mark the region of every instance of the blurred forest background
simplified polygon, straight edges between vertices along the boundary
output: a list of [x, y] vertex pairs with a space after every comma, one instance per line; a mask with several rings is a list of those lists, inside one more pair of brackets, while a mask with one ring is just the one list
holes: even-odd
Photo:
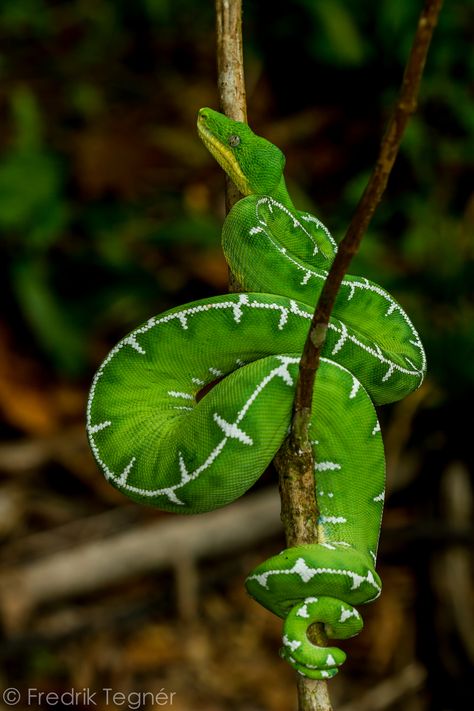
[[[0, 229], [1, 233], [0, 408], [2, 414], [0, 455], [1, 685], [45, 690], [96, 689], [175, 691], [172, 707], [181, 711], [282, 711], [295, 707], [294, 673], [277, 657], [281, 623], [246, 597], [242, 581], [252, 566], [284, 546], [275, 503], [264, 531], [238, 524], [232, 542], [196, 555], [184, 545], [164, 564], [119, 558], [130, 536], [159, 550], [160, 531], [183, 520], [131, 503], [105, 483], [89, 453], [84, 432], [84, 409], [90, 380], [101, 359], [122, 335], [154, 314], [190, 300], [227, 291], [227, 272], [218, 241], [224, 215], [223, 174], [198, 140], [194, 124], [200, 106], [217, 107], [213, 2], [186, 0], [3, 0], [0, 4]], [[474, 648], [472, 481], [472, 391], [474, 376], [473, 234], [474, 230], [474, 5], [469, 1], [447, 0], [435, 35], [423, 81], [419, 111], [411, 122], [385, 197], [352, 271], [376, 280], [400, 300], [416, 324], [428, 353], [429, 375], [422, 388], [401, 403], [380, 410], [388, 461], [388, 495], [379, 562], [384, 589], [381, 599], [364, 611], [366, 631], [343, 646], [350, 654], [343, 671], [330, 685], [336, 709], [446, 710], [472, 708]], [[244, 0], [245, 61], [250, 125], [286, 152], [288, 185], [298, 207], [317, 214], [340, 240], [372, 166], [387, 116], [398, 89], [421, 3], [413, 0], [275, 0], [271, 3]], [[252, 496], [274, 497], [275, 475], [271, 472], [232, 512], [242, 516]], [[201, 518], [185, 519], [195, 527], [188, 537], [199, 539]], [[375, 688], [375, 701], [364, 694]]]

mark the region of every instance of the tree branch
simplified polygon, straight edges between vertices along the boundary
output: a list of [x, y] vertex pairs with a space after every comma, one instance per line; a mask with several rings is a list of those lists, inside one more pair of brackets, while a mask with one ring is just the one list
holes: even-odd
[[416, 109], [420, 84], [428, 50], [443, 0], [426, 0], [418, 22], [417, 30], [405, 70], [400, 93], [381, 143], [378, 158], [368, 183], [337, 253], [322, 290], [312, 321], [301, 359], [299, 377], [295, 395], [294, 414], [295, 424], [292, 435], [296, 443], [303, 449], [307, 446], [307, 431], [312, 402], [314, 380], [319, 363], [321, 351], [325, 341], [330, 316], [342, 281], [367, 229], [384, 192], [409, 119]]
[[[247, 117], [245, 83], [244, 76], [242, 30], [242, 0], [216, 0], [215, 5], [216, 13], [218, 89], [221, 111], [230, 118], [237, 121], [246, 122]], [[226, 175], [226, 212], [228, 213], [232, 207], [242, 196], [230, 178]]]
[[[316, 307], [301, 358], [293, 411], [293, 418], [290, 434], [275, 458], [274, 462], [279, 475], [279, 482], [282, 505], [282, 518], [288, 546], [318, 542], [317, 522], [319, 515], [315, 494], [315, 465], [308, 433], [312, 404], [314, 382], [327, 332], [330, 317], [340, 285], [353, 257], [357, 251], [387, 184], [409, 117], [416, 109], [420, 83], [428, 50], [443, 0], [426, 0], [418, 22], [417, 30], [405, 70], [399, 97], [391, 116], [379, 150], [379, 155], [368, 184], [354, 214], [346, 234], [339, 246], [337, 255], [329, 272]], [[298, 679], [299, 711], [330, 711], [331, 706], [325, 682]], [[311, 640], [320, 646], [327, 643], [322, 625], [312, 625]]]
[[[352, 259], [356, 253], [386, 186], [393, 165], [410, 115], [416, 110], [419, 87], [428, 49], [443, 0], [426, 0], [405, 71], [399, 98], [389, 122], [373, 172], [333, 263], [316, 307], [301, 359], [293, 412], [291, 432], [274, 460], [278, 472], [282, 509], [281, 514], [288, 546], [317, 542], [317, 527], [318, 511], [315, 497], [314, 462], [308, 432], [312, 403], [314, 381], [327, 331], [329, 320], [340, 285]], [[241, 22], [241, 0], [216, 0], [218, 63], [218, 84], [222, 112], [236, 120], [246, 121]], [[332, 711], [326, 683], [299, 677], [298, 682], [299, 711]], [[233, 185], [227, 180], [226, 190], [227, 213], [241, 196]], [[326, 641], [322, 625], [314, 625], [312, 637], [314, 642], [323, 645]], [[231, 274], [230, 285], [233, 290], [240, 290]]]
[[[218, 87], [221, 109], [223, 113], [233, 119], [246, 122], [247, 118], [243, 62], [242, 23], [242, 0], [216, 0]], [[312, 680], [298, 677], [298, 695], [300, 711], [331, 711], [326, 684], [322, 682], [316, 685]], [[226, 212], [228, 213], [232, 207], [242, 196], [228, 176], [226, 176]], [[229, 290], [235, 292], [241, 291], [241, 286], [230, 271], [229, 273]], [[296, 501], [296, 496], [293, 502], [284, 502], [282, 497], [282, 521], [284, 525], [283, 514], [286, 507], [294, 505]], [[292, 540], [285, 525], [287, 545], [294, 545], [298, 542]], [[284, 492], [280, 486], [280, 496]]]

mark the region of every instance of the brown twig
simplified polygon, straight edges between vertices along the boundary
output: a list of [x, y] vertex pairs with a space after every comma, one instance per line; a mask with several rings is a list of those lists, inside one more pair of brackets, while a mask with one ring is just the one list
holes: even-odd
[[307, 430], [312, 403], [313, 386], [322, 348], [325, 341], [330, 316], [342, 281], [365, 233], [384, 192], [409, 119], [416, 109], [420, 84], [428, 50], [443, 0], [425, 0], [425, 4], [420, 16], [416, 33], [405, 70], [399, 97], [391, 116], [384, 136], [381, 143], [378, 158], [367, 186], [357, 207], [345, 236], [341, 242], [336, 256], [322, 290], [312, 321], [301, 359], [299, 377], [296, 391], [294, 409], [295, 425], [293, 429], [293, 438], [303, 448], [307, 447]]
[[[218, 73], [218, 85], [221, 108], [224, 114], [235, 120], [246, 121], [246, 101], [243, 66], [242, 23], [242, 13], [241, 0], [216, 0]], [[332, 711], [325, 682], [317, 683], [299, 676], [298, 683], [298, 691], [299, 707], [301, 711]], [[227, 214], [234, 204], [242, 197], [232, 181], [226, 177], [226, 208]], [[230, 271], [229, 276], [229, 287], [231, 291], [241, 291], [241, 286]], [[282, 520], [284, 524], [283, 513], [288, 506], [295, 506], [298, 499], [291, 491], [293, 502], [285, 502], [282, 497]], [[294, 540], [289, 533], [289, 529], [285, 526], [287, 545], [293, 545], [303, 541], [299, 538]], [[296, 518], [300, 521], [308, 521], [307, 515], [302, 510]], [[325, 641], [320, 633], [318, 638], [320, 642]], [[283, 495], [283, 490], [280, 485], [280, 494]], [[307, 541], [313, 540], [312, 534]]]
[[[242, 26], [242, 0], [216, 0], [215, 5], [216, 13], [217, 47], [218, 89], [221, 111], [232, 120], [247, 122], [246, 98], [243, 59]], [[229, 212], [232, 207], [242, 196], [230, 178], [226, 175], [226, 212]]]
[[[315, 498], [314, 459], [308, 435], [308, 429], [312, 406], [314, 382], [327, 332], [330, 317], [340, 285], [357, 250], [385, 189], [392, 168], [410, 115], [416, 110], [418, 93], [428, 49], [443, 0], [426, 0], [420, 16], [414, 40], [405, 70], [400, 93], [381, 144], [378, 158], [370, 179], [349, 226], [324, 285], [316, 307], [302, 355], [294, 403], [292, 427], [288, 438], [275, 458], [275, 465], [279, 474], [279, 481], [282, 504], [282, 519], [285, 529], [288, 545], [318, 542], [317, 520], [319, 514]], [[299, 683], [300, 711], [330, 711], [331, 707], [325, 683], [303, 679]], [[326, 644], [322, 625], [314, 625], [312, 639], [316, 644]]]
[[[368, 226], [385, 189], [392, 168], [409, 118], [416, 108], [420, 82], [430, 42], [443, 0], [426, 0], [405, 71], [399, 98], [389, 122], [372, 175], [334, 260], [316, 307], [301, 359], [293, 412], [291, 433], [275, 458], [275, 465], [278, 471], [282, 506], [282, 517], [288, 546], [317, 542], [317, 524], [318, 512], [314, 492], [314, 461], [308, 435], [308, 428], [312, 405], [313, 386], [327, 332], [329, 320], [341, 282]], [[246, 120], [246, 114], [241, 31], [241, 0], [216, 0], [218, 59], [218, 81], [222, 111], [235, 120]], [[300, 678], [298, 682], [299, 711], [330, 711], [331, 707], [326, 683]], [[228, 184], [225, 189], [227, 212], [240, 197], [235, 187]], [[312, 638], [318, 645], [326, 642], [322, 625], [314, 626]]]

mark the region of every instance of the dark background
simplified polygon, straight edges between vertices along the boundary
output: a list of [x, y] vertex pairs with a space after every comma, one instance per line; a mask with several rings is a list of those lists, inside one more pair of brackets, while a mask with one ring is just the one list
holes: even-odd
[[[0, 456], [0, 533], [4, 544], [0, 564], [8, 581], [36, 562], [85, 542], [97, 541], [170, 516], [128, 502], [103, 481], [88, 451], [83, 431], [85, 401], [92, 374], [115, 341], [149, 316], [190, 300], [227, 291], [227, 272], [218, 243], [224, 214], [222, 173], [196, 137], [195, 120], [201, 105], [217, 108], [213, 3], [188, 0], [17, 0], [0, 2], [0, 229], [1, 233], [0, 410], [2, 414]], [[407, 667], [417, 678], [403, 698], [377, 708], [436, 710], [468, 708], [473, 699], [472, 475], [473, 300], [474, 166], [474, 8], [471, 2], [447, 1], [428, 58], [417, 115], [410, 122], [388, 189], [352, 270], [382, 284], [403, 304], [420, 332], [427, 351], [429, 374], [423, 387], [404, 401], [379, 411], [387, 450], [389, 488], [379, 564], [385, 587], [382, 598], [364, 612], [366, 631], [346, 646], [350, 659], [330, 688], [340, 708], [386, 679], [398, 690]], [[176, 691], [173, 707], [182, 711], [284, 711], [294, 704], [294, 675], [277, 657], [280, 623], [244, 596], [243, 580], [250, 567], [283, 546], [281, 535], [256, 547], [198, 564], [198, 591], [190, 607], [179, 610], [172, 572], [138, 576], [84, 595], [65, 597], [28, 609], [28, 590], [0, 591], [2, 685], [60, 691], [74, 688]], [[389, 111], [398, 89], [421, 3], [414, 0], [275, 0], [271, 2], [244, 1], [245, 56], [249, 120], [255, 130], [280, 146], [287, 156], [287, 182], [298, 208], [314, 211], [340, 240], [367, 179]], [[261, 486], [276, 482], [270, 472]]]

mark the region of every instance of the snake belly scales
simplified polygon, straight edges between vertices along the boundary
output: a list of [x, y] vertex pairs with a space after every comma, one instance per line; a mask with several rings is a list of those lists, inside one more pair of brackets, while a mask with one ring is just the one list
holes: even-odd
[[[295, 209], [282, 178], [285, 159], [279, 148], [254, 134], [248, 126], [207, 108], [199, 111], [198, 132], [204, 143], [244, 196], [227, 215], [222, 232], [223, 248], [228, 264], [244, 292], [202, 299], [155, 316], [123, 338], [106, 357], [93, 379], [87, 409], [87, 431], [93, 454], [109, 482], [132, 499], [178, 513], [199, 513], [222, 507], [247, 491], [266, 469], [288, 433], [298, 366], [314, 307], [338, 246], [318, 218]], [[362, 627], [362, 618], [354, 606], [377, 598], [382, 588], [375, 566], [384, 497], [385, 460], [380, 428], [374, 406], [399, 400], [421, 384], [427, 363], [419, 336], [402, 307], [381, 287], [363, 277], [345, 276], [337, 298], [318, 370], [310, 432], [315, 461], [318, 544], [291, 547], [259, 565], [246, 579], [247, 592], [261, 604], [284, 619], [282, 656], [300, 673], [315, 680], [334, 676], [347, 655], [336, 646], [320, 647], [309, 641], [306, 631], [314, 621], [322, 622], [329, 638], [343, 639], [356, 635]]]

